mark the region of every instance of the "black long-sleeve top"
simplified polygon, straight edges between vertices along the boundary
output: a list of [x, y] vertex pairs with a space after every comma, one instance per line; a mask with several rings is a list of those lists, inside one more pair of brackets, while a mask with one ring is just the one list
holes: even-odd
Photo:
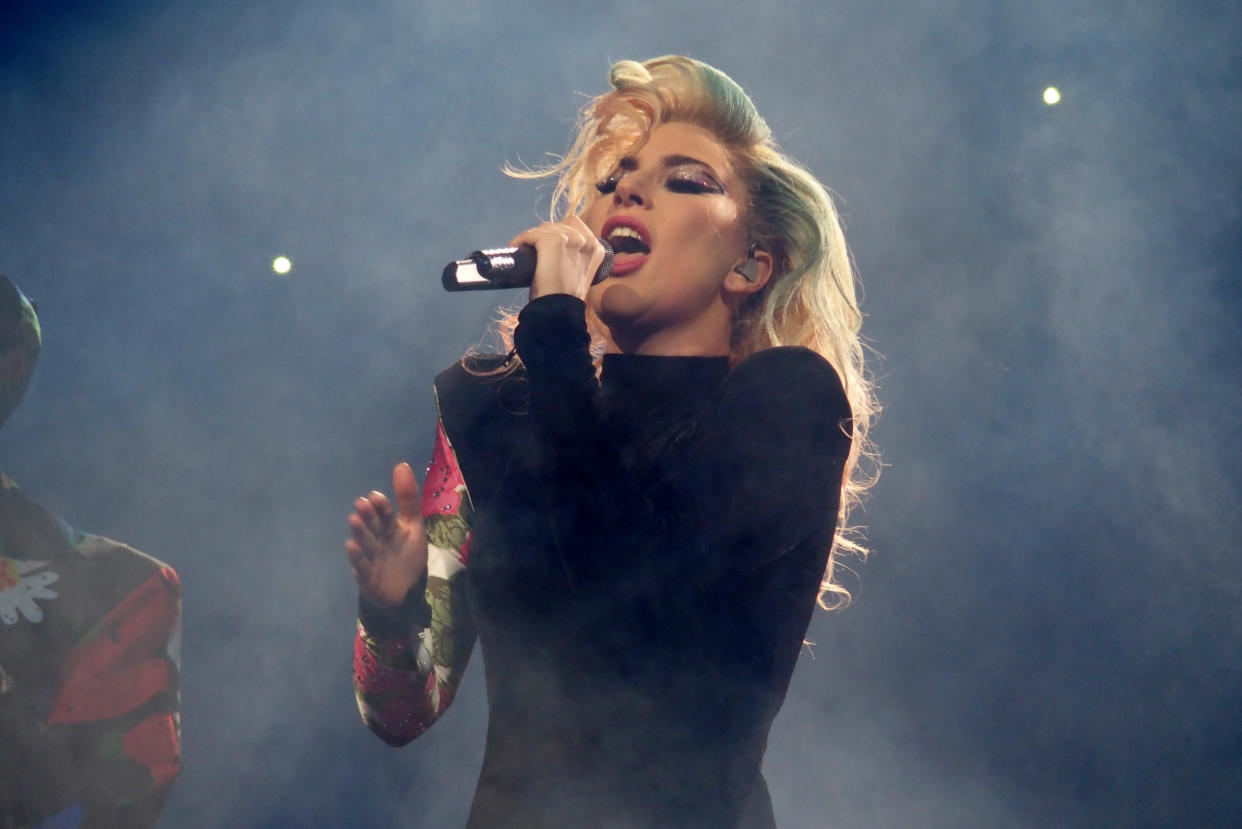
[[523, 309], [514, 339], [524, 367], [500, 379], [479, 376], [456, 366], [436, 378], [441, 422], [456, 454], [474, 509], [465, 591], [484, 657], [490, 711], [485, 756], [469, 823], [473, 827], [769, 827], [774, 819], [760, 767], [771, 723], [782, 703], [814, 606], [835, 529], [843, 469], [849, 448], [849, 405], [834, 369], [818, 354], [798, 346], [766, 349], [730, 368], [728, 358], [606, 355], [600, 382], [590, 360], [583, 302], [565, 294], [537, 298]]

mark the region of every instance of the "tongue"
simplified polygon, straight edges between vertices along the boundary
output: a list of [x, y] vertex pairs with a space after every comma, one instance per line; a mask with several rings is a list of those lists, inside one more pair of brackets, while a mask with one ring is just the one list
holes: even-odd
[[648, 253], [649, 249], [638, 239], [628, 236], [619, 236], [609, 240], [609, 242], [614, 251], [619, 254], [626, 253], [630, 254], [639, 253]]

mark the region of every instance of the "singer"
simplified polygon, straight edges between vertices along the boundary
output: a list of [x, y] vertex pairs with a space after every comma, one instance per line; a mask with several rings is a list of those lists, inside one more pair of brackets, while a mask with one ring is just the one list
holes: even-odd
[[[554, 219], [512, 239], [537, 253], [529, 303], [501, 329], [509, 355], [468, 354], [434, 382], [440, 418], [431, 465], [420, 493], [407, 463], [393, 470], [393, 499], [375, 491], [355, 501], [345, 548], [361, 595], [354, 661], [356, 694], [364, 721], [381, 739], [398, 746], [422, 734], [450, 705], [476, 640], [482, 650], [489, 707], [485, 755], [469, 818], [469, 827], [773, 827], [773, 810], [761, 768], [770, 726], [784, 698], [815, 604], [840, 607], [850, 595], [835, 578], [838, 555], [864, 552], [846, 517], [873, 479], [859, 462], [874, 458], [867, 432], [877, 408], [864, 364], [854, 277], [836, 210], [822, 184], [780, 150], [745, 92], [722, 72], [686, 57], [613, 65], [610, 91], [587, 104], [570, 151], [552, 168], [517, 175], [555, 175]], [[616, 251], [612, 273], [593, 286], [603, 255], [601, 238]]]

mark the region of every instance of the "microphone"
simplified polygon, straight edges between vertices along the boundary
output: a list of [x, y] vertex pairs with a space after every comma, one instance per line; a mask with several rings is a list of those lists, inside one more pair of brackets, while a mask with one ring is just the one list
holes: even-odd
[[[528, 287], [532, 282], [536, 266], [536, 250], [532, 245], [473, 251], [467, 258], [449, 263], [443, 270], [442, 283], [445, 290], [454, 292], [459, 291]], [[593, 285], [603, 281], [611, 272], [614, 260], [614, 251], [606, 241], [599, 239], [605, 255], [592, 281]]]

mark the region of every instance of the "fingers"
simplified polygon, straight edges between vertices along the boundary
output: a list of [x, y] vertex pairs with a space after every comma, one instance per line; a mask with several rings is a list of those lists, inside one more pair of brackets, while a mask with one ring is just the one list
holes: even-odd
[[604, 248], [599, 238], [591, 228], [577, 215], [571, 215], [565, 219], [563, 223], [575, 228], [582, 237], [584, 244], [584, 252], [589, 253], [589, 267], [588, 272], [593, 279], [605, 257]]
[[360, 590], [368, 586], [371, 579], [372, 564], [370, 559], [362, 547], [356, 540], [351, 538], [344, 543], [345, 551], [351, 567], [356, 584]]
[[354, 512], [347, 517], [350, 536], [345, 542], [344, 547], [359, 589], [369, 596], [384, 561], [395, 552], [394, 541], [401, 527], [398, 523], [410, 519], [421, 522], [418, 485], [413, 471], [408, 463], [400, 463], [393, 469], [393, 483], [395, 504], [383, 493], [374, 491], [353, 501]]
[[357, 512], [349, 516], [348, 522], [351, 538], [346, 542], [348, 551], [350, 543], [359, 548], [363, 556], [369, 560], [373, 558], [382, 545], [379, 539]]
[[578, 228], [563, 222], [544, 222], [519, 234], [510, 241], [510, 246], [529, 245], [534, 246], [541, 253], [558, 246], [565, 248], [579, 248], [584, 246], [584, 241], [581, 237], [581, 232]]
[[[351, 537], [345, 541], [344, 548], [351, 566], [356, 585], [362, 594], [374, 598], [377, 580], [382, 572], [388, 546], [392, 537], [391, 526], [396, 523], [392, 520], [390, 506], [388, 522], [382, 521], [376, 509], [373, 496], [357, 498], [355, 502], [355, 512], [347, 517]], [[386, 504], [388, 499], [384, 498], [382, 503]]]
[[392, 477], [393, 490], [397, 511], [400, 517], [405, 518], [419, 517], [421, 513], [419, 498], [419, 489], [414, 471], [409, 464], [403, 462], [394, 467]]
[[373, 491], [365, 497], [370, 503], [381, 522], [386, 522], [392, 520], [394, 511], [393, 506], [385, 494], [378, 491]]
[[568, 216], [558, 224], [571, 228], [578, 233], [588, 245], [592, 243], [598, 245], [598, 238], [581, 217], [575, 214]]
[[572, 215], [559, 222], [545, 222], [520, 234], [510, 241], [510, 246], [527, 245], [534, 246], [539, 253], [555, 253], [557, 248], [583, 254], [599, 253], [599, 257], [602, 262], [603, 250], [595, 234], [578, 215]]
[[511, 245], [531, 245], [537, 250], [537, 264], [531, 291], [531, 299], [550, 293], [566, 293], [583, 298], [604, 256], [603, 248], [588, 226], [577, 216], [570, 216], [560, 222], [542, 224], [523, 233], [511, 240]]
[[390, 538], [395, 528], [394, 516], [392, 508], [386, 497], [376, 491], [367, 496], [358, 498], [354, 502], [355, 514], [372, 536], [381, 541]]
[[355, 578], [359, 578], [365, 573], [369, 573], [370, 567], [370, 561], [360, 544], [354, 538], [346, 541], [344, 546], [347, 558], [354, 570]]

